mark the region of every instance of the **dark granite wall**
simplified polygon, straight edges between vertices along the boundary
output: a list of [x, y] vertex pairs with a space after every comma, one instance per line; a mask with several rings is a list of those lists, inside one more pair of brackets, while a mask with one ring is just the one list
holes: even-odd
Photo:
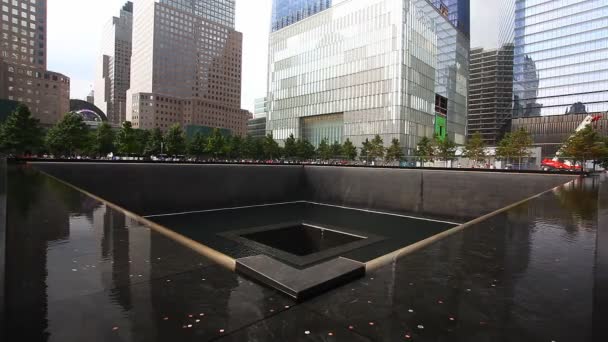
[[300, 200], [303, 187], [302, 166], [263, 166], [253, 165], [241, 166], [219, 165], [188, 165], [73, 163], [36, 163], [35, 167], [135, 213], [142, 215], [151, 215], [281, 202]]
[[424, 215], [463, 220], [478, 217], [568, 182], [576, 177], [567, 175], [494, 173], [488, 172], [466, 172], [438, 170], [414, 170], [324, 167], [306, 167], [308, 196], [313, 201], [368, 209], [410, 213], [419, 213]]
[[524, 174], [396, 169], [301, 166], [209, 165], [110, 164], [74, 163], [34, 163], [35, 167], [139, 214], [148, 215], [303, 200], [368, 209], [407, 213], [418, 213], [426, 216], [464, 220], [480, 216], [565, 183], [576, 176], [543, 174]]

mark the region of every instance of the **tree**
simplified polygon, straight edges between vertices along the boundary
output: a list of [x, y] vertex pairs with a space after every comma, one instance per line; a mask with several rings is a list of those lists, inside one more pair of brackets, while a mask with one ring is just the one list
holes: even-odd
[[249, 135], [244, 139], [244, 140], [241, 148], [243, 157], [245, 158], [252, 159], [259, 159], [259, 155], [260, 155], [258, 147], [259, 145], [258, 140], [260, 139], [257, 139]]
[[390, 162], [394, 162], [399, 161], [404, 158], [404, 153], [402, 148], [398, 139], [394, 138], [393, 140], [392, 138], [391, 146], [387, 149], [386, 156], [386, 161]]
[[228, 158], [232, 159], [236, 158], [239, 159], [242, 155], [242, 151], [243, 139], [239, 136], [231, 136], [233, 137], [228, 137], [225, 146], [225, 153]]
[[342, 147], [342, 153], [344, 157], [348, 160], [353, 161], [357, 156], [357, 150], [353, 143], [347, 138]]
[[32, 117], [30, 112], [27, 106], [20, 104], [8, 117], [5, 122], [0, 128], [0, 150], [6, 153], [18, 155], [29, 153], [35, 153], [40, 151], [43, 147], [43, 132], [38, 120]]
[[186, 150], [186, 141], [184, 133], [180, 124], [173, 124], [166, 133], [164, 139], [166, 146], [166, 150], [168, 155], [178, 156], [184, 154]]
[[432, 162], [434, 158], [435, 154], [435, 147], [433, 141], [427, 137], [422, 137], [418, 144], [417, 143], [417, 148], [415, 154], [421, 162], [424, 168], [426, 162]]
[[309, 160], [315, 157], [315, 148], [308, 140], [304, 139], [302, 140], [298, 140], [296, 144], [297, 146], [297, 157], [303, 160]]
[[372, 151], [371, 152], [372, 148], [371, 143], [366, 137], [366, 139], [362, 144], [360, 155], [360, 158], [365, 161], [368, 162], [371, 156], [370, 155]]
[[436, 135], [435, 142], [436, 150], [436, 154], [440, 160], [445, 161], [445, 167], [447, 167], [448, 161], [455, 159], [457, 146], [455, 142], [446, 137], [445, 139], [440, 139]]
[[324, 138], [319, 145], [316, 152], [318, 157], [323, 160], [327, 160], [331, 159], [332, 152], [331, 154], [331, 148], [328, 143], [326, 138]]
[[597, 131], [591, 126], [589, 126], [570, 137], [564, 146], [562, 153], [563, 154], [574, 159], [574, 164], [575, 166], [577, 161], [583, 163], [583, 169], [586, 161], [593, 160], [594, 162], [603, 160], [608, 158], [608, 148], [604, 139], [600, 137]]
[[223, 156], [225, 152], [225, 148], [224, 147], [225, 141], [224, 137], [221, 132], [218, 128], [214, 128], [211, 136], [207, 140], [207, 144], [205, 152], [211, 155], [215, 158], [218, 158]]
[[521, 170], [522, 159], [530, 156], [530, 150], [532, 146], [533, 142], [532, 138], [528, 132], [522, 128], [510, 134], [511, 146], [510, 150], [513, 152], [513, 156], [519, 160], [519, 167]]
[[132, 123], [126, 120], [116, 136], [116, 146], [119, 154], [124, 155], [128, 155], [137, 153], [137, 139], [135, 131], [132, 126]]
[[287, 159], [292, 159], [297, 157], [297, 145], [296, 140], [293, 135], [294, 134], [290, 134], [290, 135], [286, 140], [285, 139], [283, 153], [284, 151], [284, 157]]
[[469, 139], [468, 139], [467, 143], [463, 152], [463, 157], [467, 158], [475, 163], [484, 162], [486, 158], [485, 144], [481, 135], [479, 132], [477, 132]]
[[89, 143], [89, 137], [88, 128], [80, 115], [72, 113], [68, 113], [54, 126], [48, 131], [46, 138], [46, 143], [47, 147], [53, 154], [70, 156], [85, 151]]
[[505, 160], [508, 164], [510, 160], [515, 156], [515, 150], [514, 150], [512, 134], [508, 132], [503, 139], [499, 143], [496, 149], [496, 158], [501, 160]]
[[331, 152], [331, 155], [333, 159], [342, 159], [343, 157], [343, 155], [342, 144], [337, 141], [334, 141], [330, 148]]
[[262, 144], [264, 157], [268, 159], [274, 159], [274, 158], [279, 156], [280, 154], [280, 149], [278, 144], [273, 138], [272, 134], [268, 134], [263, 140]]
[[100, 156], [104, 156], [110, 153], [115, 151], [114, 140], [115, 142], [115, 134], [111, 126], [107, 122], [103, 122], [97, 129], [93, 134], [93, 152]]
[[385, 151], [383, 139], [378, 135], [377, 134], [371, 142], [370, 158], [373, 160], [380, 159], [384, 158]]
[[158, 156], [164, 153], [164, 139], [162, 131], [158, 127], [153, 129], [148, 140], [144, 149], [144, 156]]
[[135, 139], [135, 149], [134, 154], [138, 155], [139, 156], [143, 156], [145, 152], [145, 147], [146, 147], [151, 135], [150, 131], [146, 130], [139, 129], [135, 129], [134, 131]]

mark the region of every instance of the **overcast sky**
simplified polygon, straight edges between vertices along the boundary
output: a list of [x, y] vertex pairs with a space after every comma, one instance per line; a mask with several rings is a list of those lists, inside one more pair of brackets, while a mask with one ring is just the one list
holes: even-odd
[[[48, 66], [50, 70], [63, 73], [71, 78], [71, 97], [84, 99], [92, 88], [101, 35], [104, 24], [113, 16], [118, 15], [120, 9], [126, 0], [48, 0]], [[236, 29], [244, 34], [242, 107], [252, 111], [254, 99], [265, 95], [266, 81], [268, 32], [271, 8], [271, 0], [236, 0], [237, 7], [236, 16]], [[471, 0], [472, 32], [471, 47], [496, 47], [498, 31], [497, 24], [498, 20], [497, 1]]]

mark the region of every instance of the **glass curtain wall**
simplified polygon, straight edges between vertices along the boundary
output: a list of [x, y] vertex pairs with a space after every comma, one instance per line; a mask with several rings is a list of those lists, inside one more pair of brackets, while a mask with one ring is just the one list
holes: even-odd
[[[598, 112], [608, 110], [608, 0], [563, 0], [557, 1], [535, 0], [511, 0], [514, 4], [513, 40], [514, 46], [514, 117], [523, 117]], [[511, 22], [504, 21], [501, 28], [501, 42], [510, 39]], [[509, 3], [505, 2], [503, 6], [508, 7]]]

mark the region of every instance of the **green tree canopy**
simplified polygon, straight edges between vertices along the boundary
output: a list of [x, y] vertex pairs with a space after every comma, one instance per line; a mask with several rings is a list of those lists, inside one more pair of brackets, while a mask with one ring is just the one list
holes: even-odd
[[163, 144], [164, 144], [164, 139], [162, 131], [157, 127], [152, 130], [149, 138], [146, 144], [144, 151], [144, 156], [158, 156], [165, 152]]
[[370, 148], [371, 147], [369, 155], [372, 160], [380, 159], [384, 158], [385, 152], [384, 144], [383, 139], [379, 136], [381, 135], [375, 135], [374, 139], [371, 142]]
[[252, 159], [261, 159], [260, 145], [259, 140], [249, 135], [244, 139], [244, 140], [241, 148], [243, 157], [245, 158]]
[[308, 140], [304, 139], [300, 140], [300, 139], [296, 142], [297, 148], [297, 157], [303, 160], [309, 160], [315, 157], [315, 152], [316, 152], [314, 147]]
[[516, 153], [513, 144], [513, 140], [512, 133], [507, 133], [504, 137], [499, 143], [496, 149], [496, 158], [504, 161], [509, 162], [510, 159], [515, 157]]
[[469, 139], [468, 139], [467, 143], [463, 152], [463, 156], [474, 162], [474, 163], [483, 162], [486, 160], [485, 144], [481, 135], [479, 132], [477, 132]]
[[511, 150], [514, 152], [513, 156], [519, 160], [519, 166], [521, 169], [522, 159], [527, 158], [531, 155], [530, 149], [531, 150], [533, 143], [532, 136], [524, 129], [522, 128], [510, 134], [511, 141]]
[[184, 154], [186, 150], [186, 141], [184, 133], [180, 124], [173, 124], [166, 133], [164, 139], [166, 146], [166, 154], [175, 156]]
[[115, 151], [114, 140], [115, 142], [115, 134], [110, 124], [104, 121], [93, 133], [93, 152], [98, 155], [103, 156]]
[[404, 153], [400, 143], [398, 139], [394, 138], [391, 142], [391, 146], [387, 149], [386, 156], [386, 161], [393, 162], [402, 160], [404, 156]]
[[326, 138], [324, 138], [319, 145], [316, 152], [318, 157], [323, 160], [327, 160], [331, 159], [332, 155], [331, 147], [330, 146]]
[[240, 159], [242, 156], [243, 139], [239, 136], [230, 136], [232, 137], [227, 137], [225, 147], [225, 153], [228, 158], [235, 159]]
[[608, 158], [608, 148], [605, 141], [592, 126], [589, 126], [569, 138], [561, 152], [564, 156], [573, 158], [575, 163], [580, 162], [583, 164], [588, 161], [593, 161], [595, 162], [604, 160]]
[[5, 122], [0, 128], [0, 148], [3, 152], [18, 155], [29, 153], [38, 153], [43, 147], [43, 132], [38, 120], [32, 117], [30, 111], [27, 106], [20, 104], [15, 111], [10, 114]]
[[369, 160], [371, 157], [372, 149], [372, 145], [370, 141], [366, 137], [366, 139], [362, 144], [360, 155], [361, 160], [369, 161]]
[[263, 145], [263, 153], [265, 158], [272, 159], [276, 158], [280, 156], [280, 149], [278, 144], [273, 138], [272, 134], [268, 134], [263, 140], [262, 147]]
[[337, 141], [333, 141], [335, 142], [331, 145], [331, 154], [332, 158], [336, 159], [340, 159], [344, 157], [343, 156], [342, 144]]
[[134, 130], [135, 138], [135, 150], [134, 154], [138, 155], [139, 156], [143, 156], [145, 152], [145, 147], [147, 146], [148, 142], [150, 139], [151, 135], [150, 131], [141, 129], [136, 129]]
[[446, 168], [449, 160], [455, 160], [457, 147], [456, 143], [447, 137], [444, 139], [440, 139], [436, 136], [435, 140], [436, 152], [437, 157], [441, 160], [445, 161]]
[[225, 153], [225, 149], [224, 147], [225, 141], [224, 137], [219, 129], [215, 128], [213, 131], [211, 136], [207, 139], [207, 143], [206, 152], [216, 158], [222, 157]]
[[116, 136], [116, 146], [119, 154], [124, 155], [137, 154], [137, 139], [135, 131], [132, 126], [132, 123], [126, 120]]
[[352, 161], [356, 159], [357, 155], [357, 150], [353, 143], [347, 138], [342, 147], [342, 153], [344, 157], [348, 160]]
[[72, 113], [68, 113], [54, 126], [48, 131], [46, 138], [46, 143], [48, 150], [54, 154], [70, 156], [85, 151], [89, 145], [89, 137], [88, 128], [80, 115]]
[[293, 135], [294, 134], [290, 134], [290, 135], [286, 140], [285, 139], [283, 153], [284, 151], [284, 157], [287, 159], [292, 159], [297, 157], [297, 144], [296, 140]]
[[418, 144], [416, 149], [415, 154], [422, 163], [423, 167], [426, 162], [432, 162], [434, 159], [436, 153], [434, 143], [435, 142], [427, 137], [422, 137]]

